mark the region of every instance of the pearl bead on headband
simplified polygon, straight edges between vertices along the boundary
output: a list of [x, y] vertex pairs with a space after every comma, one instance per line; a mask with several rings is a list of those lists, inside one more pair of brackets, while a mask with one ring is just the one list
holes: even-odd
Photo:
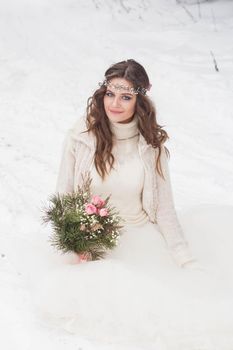
[[142, 87], [135, 88], [127, 86], [120, 84], [114, 84], [109, 81], [105, 79], [103, 82], [99, 82], [99, 86], [108, 86], [117, 90], [126, 90], [131, 93], [134, 94], [136, 94], [140, 93], [144, 95], [146, 95], [147, 91], [149, 91], [152, 85], [153, 84], [149, 84], [149, 87], [147, 89]]

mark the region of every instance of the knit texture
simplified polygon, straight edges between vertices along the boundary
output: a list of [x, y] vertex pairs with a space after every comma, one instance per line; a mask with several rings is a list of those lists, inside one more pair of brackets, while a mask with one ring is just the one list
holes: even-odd
[[136, 118], [134, 120], [126, 124], [115, 123], [111, 122], [110, 124], [114, 137], [114, 144], [112, 152], [115, 159], [114, 167], [104, 181], [96, 170], [94, 164], [91, 169], [92, 187], [92, 193], [101, 194], [104, 198], [111, 194], [111, 204], [115, 206], [124, 221], [123, 225], [131, 225], [129, 226], [141, 225], [149, 221], [149, 218], [143, 208], [141, 198], [144, 185], [144, 167], [139, 155], [138, 146], [138, 142], [139, 136]]

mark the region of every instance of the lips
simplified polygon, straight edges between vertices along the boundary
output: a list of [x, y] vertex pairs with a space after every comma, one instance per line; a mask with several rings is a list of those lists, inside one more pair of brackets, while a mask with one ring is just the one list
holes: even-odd
[[112, 113], [117, 114], [123, 113], [120, 111], [108, 110]]

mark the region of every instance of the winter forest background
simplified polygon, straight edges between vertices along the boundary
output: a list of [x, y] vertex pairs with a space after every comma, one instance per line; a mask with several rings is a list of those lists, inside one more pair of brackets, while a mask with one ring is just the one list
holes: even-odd
[[44, 263], [34, 261], [33, 249], [45, 244], [49, 229], [41, 226], [40, 211], [42, 203], [54, 190], [60, 160], [62, 143], [66, 132], [85, 111], [87, 98], [94, 92], [109, 65], [128, 58], [133, 58], [141, 63], [148, 72], [152, 85], [149, 95], [156, 102], [158, 123], [164, 126], [170, 137], [167, 146], [171, 154], [170, 164], [171, 176], [176, 207], [181, 221], [185, 228], [185, 214], [193, 212], [194, 221], [205, 220], [211, 206], [213, 223], [220, 226], [226, 212], [233, 213], [233, 107], [233, 0], [227, 0], [72, 0], [0, 0], [0, 153], [0, 229], [0, 310], [1, 348], [5, 350], [26, 349], [95, 349], [86, 340], [78, 339], [40, 324], [33, 314], [30, 296], [30, 277], [24, 270], [25, 262]]

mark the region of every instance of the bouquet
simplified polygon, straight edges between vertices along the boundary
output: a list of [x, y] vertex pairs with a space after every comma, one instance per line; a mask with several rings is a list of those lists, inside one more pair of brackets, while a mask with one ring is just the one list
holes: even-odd
[[114, 208], [109, 203], [110, 196], [104, 199], [97, 195], [92, 195], [90, 190], [91, 180], [89, 173], [86, 177], [83, 177], [83, 186], [78, 186], [77, 191], [61, 195], [59, 194], [52, 195], [49, 199], [49, 205], [43, 208], [44, 216], [42, 217], [44, 224], [50, 222], [54, 231], [50, 238], [51, 244], [64, 253], [72, 251], [83, 257], [89, 256], [90, 260], [97, 260], [103, 258], [108, 248], [112, 249], [117, 245], [120, 234], [120, 230], [123, 226], [119, 224], [122, 220]]

